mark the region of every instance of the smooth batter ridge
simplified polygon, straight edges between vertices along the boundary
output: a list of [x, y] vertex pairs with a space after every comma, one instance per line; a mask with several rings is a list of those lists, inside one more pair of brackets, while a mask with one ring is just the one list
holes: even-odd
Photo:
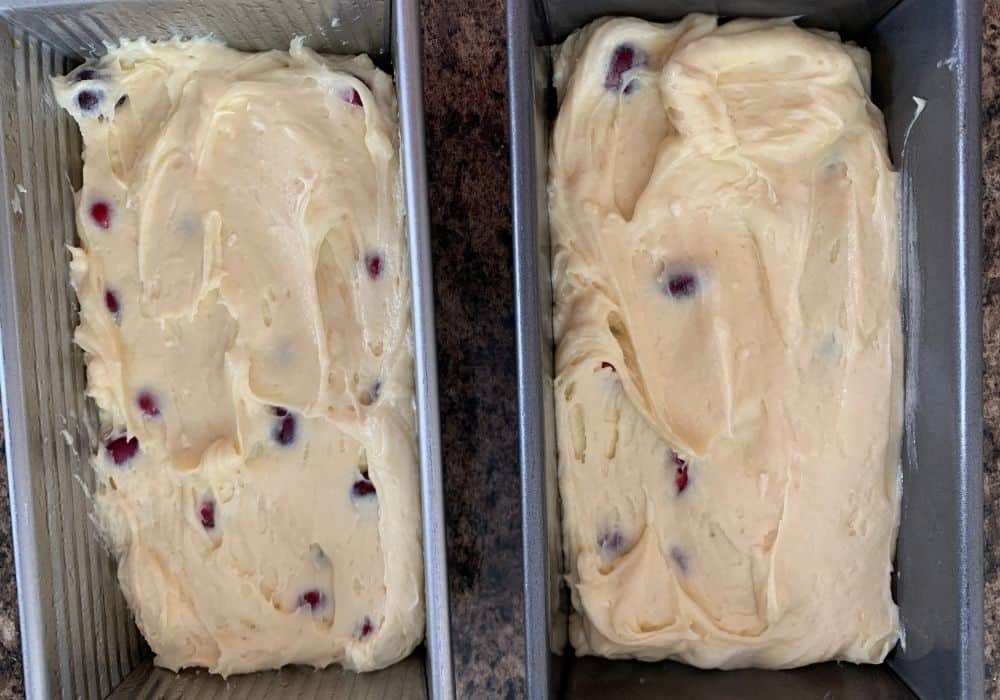
[[901, 426], [901, 324], [899, 307], [896, 178], [888, 158], [882, 116], [870, 101], [869, 54], [832, 34], [800, 29], [789, 20], [717, 22], [712, 16], [690, 16], [673, 25], [623, 19], [599, 20], [569, 38], [558, 54], [554, 75], [560, 103], [551, 149], [549, 186], [555, 306], [557, 436], [567, 578], [572, 596], [571, 642], [578, 653], [654, 660], [668, 657], [701, 667], [793, 667], [829, 659], [879, 663], [898, 640], [898, 613], [890, 593], [891, 563], [899, 513], [898, 469]]
[[405, 657], [422, 639], [424, 618], [407, 251], [403, 235], [395, 96], [391, 80], [366, 57], [321, 57], [294, 41], [289, 52], [244, 54], [207, 40], [155, 42], [124, 41], [104, 58], [53, 81], [56, 97], [78, 122], [86, 148], [77, 220], [81, 246], [72, 250], [72, 275], [81, 306], [76, 341], [87, 353], [88, 394], [102, 411], [102, 445], [94, 458], [96, 517], [117, 560], [121, 588], [160, 667], [203, 666], [224, 675], [299, 663], [322, 667], [334, 662], [359, 671], [383, 667]]

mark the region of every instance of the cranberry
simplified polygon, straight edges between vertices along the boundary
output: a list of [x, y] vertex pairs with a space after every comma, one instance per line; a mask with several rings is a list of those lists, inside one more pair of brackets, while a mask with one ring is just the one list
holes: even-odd
[[111, 208], [109, 204], [103, 201], [99, 201], [92, 204], [89, 210], [90, 215], [93, 220], [100, 228], [105, 229], [110, 228], [111, 222]]
[[[338, 91], [340, 98], [350, 104], [363, 107], [363, 102], [360, 93], [354, 88], [348, 85]], [[357, 76], [353, 76], [359, 81], [367, 87], [370, 88], [369, 83], [362, 78]]]
[[316, 610], [324, 606], [326, 601], [326, 595], [320, 591], [313, 589], [307, 591], [300, 595], [299, 600], [299, 607], [303, 607], [307, 606], [312, 610]]
[[381, 255], [378, 253], [368, 253], [365, 257], [365, 267], [371, 279], [377, 279], [380, 277], [383, 270], [383, 261]]
[[615, 366], [611, 363], [604, 361], [602, 361], [601, 365], [601, 369], [605, 369], [606, 368], [610, 369], [614, 372], [616, 372], [616, 370]]
[[83, 68], [73, 75], [74, 82], [82, 82], [96, 79], [98, 75], [97, 71], [92, 68]]
[[120, 310], [120, 304], [117, 296], [115, 292], [109, 289], [105, 293], [105, 299], [106, 307], [111, 315], [118, 317]]
[[355, 481], [352, 487], [352, 497], [356, 499], [365, 498], [376, 495], [376, 488], [372, 482], [365, 475]]
[[376, 379], [373, 383], [370, 389], [363, 393], [361, 397], [361, 403], [367, 406], [375, 403], [379, 399], [382, 386], [381, 380]]
[[682, 493], [686, 488], [689, 481], [687, 461], [676, 454], [674, 458], [675, 468], [675, 486], [676, 484], [678, 494]]
[[662, 280], [662, 287], [664, 292], [670, 297], [680, 299], [690, 297], [697, 293], [699, 285], [698, 277], [695, 273], [685, 271], [666, 274]]
[[86, 112], [91, 112], [95, 110], [102, 100], [102, 96], [100, 92], [93, 90], [86, 89], [78, 92], [76, 96], [76, 101], [81, 111]]
[[141, 411], [146, 415], [150, 417], [157, 417], [161, 414], [156, 399], [152, 393], [148, 391], [141, 391], [137, 398], [137, 403]]
[[[604, 88], [613, 91], [621, 90], [623, 86], [624, 75], [635, 67], [644, 65], [646, 61], [644, 53], [627, 44], [623, 44], [616, 47], [612, 55], [604, 81]], [[625, 86], [625, 94], [630, 94], [633, 90], [631, 81]]]
[[272, 408], [272, 413], [277, 419], [272, 430], [272, 436], [275, 441], [282, 445], [286, 446], [291, 444], [295, 441], [297, 424], [296, 417], [283, 408], [276, 406]]
[[200, 522], [206, 530], [211, 530], [215, 528], [215, 505], [213, 501], [203, 501], [199, 507]]
[[128, 438], [124, 435], [113, 439], [105, 444], [105, 448], [115, 464], [120, 466], [126, 463], [134, 457], [139, 449], [139, 442], [136, 437]]
[[689, 559], [687, 553], [679, 547], [675, 546], [670, 549], [670, 556], [683, 573], [687, 573], [689, 565]]
[[611, 531], [602, 533], [598, 536], [597, 543], [605, 556], [612, 557], [617, 557], [623, 550], [625, 546], [625, 539], [622, 533], [616, 529]]
[[355, 638], [359, 640], [363, 640], [370, 636], [374, 630], [374, 625], [370, 617], [366, 616], [357, 624], [355, 631]]

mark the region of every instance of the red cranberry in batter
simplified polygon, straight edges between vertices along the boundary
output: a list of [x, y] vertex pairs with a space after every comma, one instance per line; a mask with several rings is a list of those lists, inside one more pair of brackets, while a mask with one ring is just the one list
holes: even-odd
[[359, 640], [363, 640], [369, 637], [375, 630], [374, 624], [370, 617], [366, 616], [357, 624], [355, 631], [355, 638]]
[[115, 464], [121, 466], [127, 463], [138, 453], [139, 447], [139, 440], [135, 437], [129, 438], [123, 435], [112, 439], [105, 444], [105, 448]]
[[625, 550], [625, 537], [619, 530], [614, 529], [601, 533], [598, 537], [597, 543], [602, 552], [602, 554], [608, 558], [616, 558]]
[[74, 82], [82, 82], [99, 78], [97, 71], [92, 68], [83, 68], [72, 75]]
[[109, 289], [105, 291], [105, 301], [106, 307], [111, 315], [115, 317], [116, 324], [119, 320], [120, 308], [120, 303], [117, 294]]
[[283, 446], [289, 446], [295, 441], [297, 429], [297, 421], [295, 416], [286, 409], [281, 407], [276, 406], [271, 408], [275, 419], [272, 429], [272, 438], [279, 444]]
[[369, 277], [374, 280], [379, 278], [381, 275], [383, 270], [384, 264], [381, 254], [373, 252], [365, 255], [365, 267]]
[[155, 396], [150, 391], [141, 391], [137, 397], [137, 403], [143, 414], [149, 417], [160, 417], [160, 410]]
[[316, 589], [312, 589], [306, 591], [299, 596], [299, 608], [307, 606], [314, 611], [324, 607], [326, 600], [326, 595], [322, 592]]
[[89, 213], [91, 218], [97, 226], [103, 229], [109, 229], [111, 225], [111, 207], [107, 202], [101, 201], [97, 201], [90, 206]]
[[198, 511], [201, 524], [207, 530], [211, 530], [215, 528], [215, 505], [213, 501], [208, 500], [201, 503]]
[[672, 559], [681, 571], [681, 572], [687, 574], [689, 567], [689, 558], [686, 552], [678, 546], [675, 546], [670, 548], [670, 554]]
[[616, 92], [625, 87], [625, 94], [630, 94], [634, 89], [632, 85], [634, 81], [626, 81], [626, 74], [634, 68], [646, 64], [646, 57], [644, 52], [628, 44], [621, 44], [615, 48], [612, 54], [604, 80], [604, 86], [607, 90]]
[[101, 91], [86, 89], [77, 93], [76, 100], [78, 106], [82, 112], [87, 113], [95, 111], [98, 107], [103, 98], [103, 94]]
[[682, 493], [687, 487], [689, 482], [688, 465], [687, 461], [678, 455], [674, 456], [675, 475], [674, 479], [678, 495]]
[[372, 481], [369, 480], [366, 474], [354, 482], [351, 493], [352, 498], [358, 499], [376, 496], [376, 489]]
[[697, 293], [699, 286], [698, 276], [692, 272], [676, 272], [667, 274], [664, 285], [664, 291], [671, 297], [677, 299], [689, 298]]

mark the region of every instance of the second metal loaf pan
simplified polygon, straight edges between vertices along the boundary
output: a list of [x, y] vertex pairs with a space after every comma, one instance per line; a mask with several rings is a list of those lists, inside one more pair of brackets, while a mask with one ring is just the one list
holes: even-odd
[[[508, 0], [508, 24], [520, 439], [525, 585], [526, 674], [529, 697], [713, 697], [823, 698], [828, 697], [932, 698], [979, 698], [983, 695], [982, 444], [980, 250], [979, 44], [981, 9], [980, 0], [588, 0]], [[565, 644], [565, 598], [560, 599], [561, 560], [551, 387], [553, 352], [546, 198], [547, 135], [553, 115], [545, 111], [552, 70], [544, 47], [563, 41], [570, 32], [603, 15], [630, 15], [656, 21], [673, 21], [691, 12], [760, 17], [799, 16], [804, 24], [838, 31], [870, 50], [873, 63], [873, 101], [884, 111], [892, 158], [900, 173], [906, 392], [902, 515], [896, 557], [895, 595], [900, 608], [905, 640], [881, 667], [824, 664], [794, 671], [701, 672], [677, 664], [610, 661], [593, 657], [574, 659]], [[914, 123], [914, 96], [926, 99], [926, 109]]]

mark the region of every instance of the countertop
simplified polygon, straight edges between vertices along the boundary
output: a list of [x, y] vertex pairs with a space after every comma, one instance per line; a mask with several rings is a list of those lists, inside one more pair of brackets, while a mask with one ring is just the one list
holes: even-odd
[[[516, 415], [506, 84], [504, 0], [423, 0], [425, 91], [441, 397], [447, 507], [447, 523], [457, 688], [460, 698], [523, 696], [522, 609]], [[1000, 0], [986, 0], [984, 11], [983, 100], [984, 321], [985, 399], [984, 456], [985, 464], [986, 664], [988, 697], [1000, 697], [1000, 397]], [[0, 699], [23, 697], [13, 555], [0, 424]]]
[[984, 557], [985, 579], [984, 617], [987, 697], [1000, 697], [1000, 0], [985, 0], [984, 6], [982, 72], [983, 240], [984, 250], [983, 265], [984, 439], [983, 447], [985, 520], [984, 525]]

